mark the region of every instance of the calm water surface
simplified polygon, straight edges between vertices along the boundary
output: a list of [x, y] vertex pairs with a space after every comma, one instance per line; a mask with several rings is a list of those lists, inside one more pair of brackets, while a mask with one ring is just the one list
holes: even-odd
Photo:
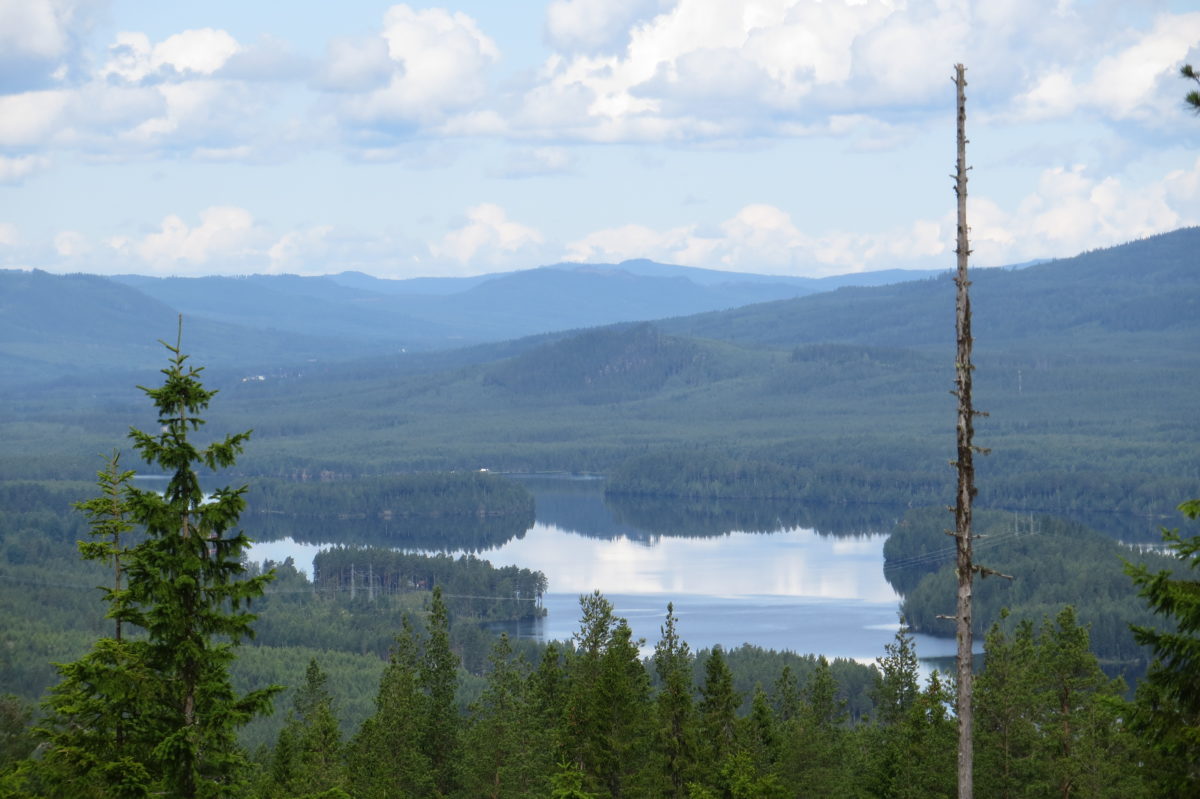
[[[765, 533], [732, 532], [701, 537], [664, 536], [617, 521], [604, 503], [598, 486], [540, 484], [534, 487], [538, 520], [523, 536], [476, 554], [498, 566], [513, 565], [544, 571], [551, 586], [545, 600], [548, 617], [515, 630], [518, 634], [548, 640], [567, 640], [578, 628], [580, 595], [600, 590], [651, 651], [659, 636], [668, 601], [674, 604], [682, 637], [695, 649], [719, 644], [730, 649], [746, 642], [767, 648], [850, 658], [869, 663], [882, 654], [898, 627], [899, 598], [884, 578], [882, 549], [885, 534], [823, 535], [810, 529], [784, 528]], [[253, 545], [251, 560], [294, 558], [299, 567], [311, 571], [312, 558], [325, 544], [302, 544], [286, 539]], [[918, 653], [924, 658], [953, 655], [954, 640], [917, 636]]]

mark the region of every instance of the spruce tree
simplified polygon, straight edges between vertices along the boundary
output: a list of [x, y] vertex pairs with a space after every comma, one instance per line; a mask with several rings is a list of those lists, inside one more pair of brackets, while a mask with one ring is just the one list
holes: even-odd
[[805, 725], [827, 736], [840, 729], [848, 717], [846, 700], [839, 698], [839, 688], [828, 661], [823, 655], [818, 657], [816, 667], [806, 682], [803, 695], [804, 701], [801, 713], [801, 718]]
[[300, 797], [319, 794], [344, 786], [342, 767], [341, 736], [333, 706], [333, 700], [326, 686], [328, 677], [320, 668], [315, 659], [311, 659], [306, 670], [305, 683], [297, 689], [292, 709], [278, 739], [269, 768], [270, 783], [260, 795], [274, 797]]
[[[84, 557], [120, 557], [116, 573], [127, 575], [127, 585], [105, 591], [118, 636], [125, 627], [140, 633], [132, 640], [102, 638], [84, 659], [60, 667], [64, 677], [49, 701], [51, 717], [45, 734], [49, 745], [45, 769], [49, 781], [60, 786], [64, 795], [137, 797], [152, 794], [184, 798], [233, 796], [242, 793], [245, 760], [235, 738], [237, 729], [269, 706], [274, 687], [238, 696], [227, 672], [236, 645], [253, 634], [248, 602], [261, 595], [270, 574], [247, 578], [242, 556], [250, 541], [235, 528], [246, 488], [221, 488], [206, 496], [200, 487], [199, 468], [215, 470], [233, 465], [250, 433], [238, 433], [199, 449], [188, 437], [205, 423], [200, 416], [215, 394], [200, 382], [201, 368], [190, 366], [178, 340], [174, 346], [163, 342], [171, 356], [159, 388], [142, 388], [157, 409], [157, 433], [130, 430], [134, 448], [150, 466], [169, 476], [164, 494], [126, 486], [128, 474], [118, 471], [115, 456], [101, 479], [102, 497], [83, 506], [92, 516], [94, 532], [114, 539], [84, 546]], [[128, 523], [142, 530], [141, 542], [123, 551], [118, 537]]]
[[880, 671], [874, 691], [878, 725], [861, 731], [868, 748], [865, 786], [870, 794], [885, 799], [910, 799], [953, 796], [955, 790], [954, 745], [955, 724], [946, 711], [952, 697], [938, 673], [934, 671], [923, 691], [918, 683], [918, 661], [911, 636], [902, 628], [897, 632], [895, 641], [885, 646], [886, 655], [876, 660]]
[[555, 643], [551, 642], [544, 649], [537, 668], [529, 675], [525, 685], [528, 701], [531, 726], [528, 733], [531, 757], [539, 766], [535, 772], [549, 776], [554, 765], [562, 761], [566, 748], [564, 720], [566, 710], [567, 690], [567, 677], [561, 652]]
[[[114, 573], [112, 589], [105, 588], [105, 601], [111, 604], [121, 595], [123, 556], [127, 555], [128, 538], [123, 549], [122, 536], [131, 532], [134, 526], [128, 519], [128, 496], [135, 471], [120, 469], [120, 451], [115, 451], [105, 458], [105, 468], [97, 473], [97, 483], [101, 494], [88, 500], [75, 503], [74, 507], [88, 516], [90, 530], [93, 540], [79, 542], [80, 555], [86, 560], [111, 561]], [[118, 617], [115, 621], [114, 639], [119, 642], [123, 639], [121, 621]]]
[[436, 586], [433, 591], [426, 646], [420, 669], [420, 678], [425, 695], [424, 730], [424, 750], [432, 768], [435, 785], [440, 796], [454, 794], [459, 781], [459, 737], [460, 720], [455, 699], [457, 694], [459, 658], [451, 651], [448, 610], [443, 600], [440, 586]]
[[144, 721], [145, 733], [153, 737], [152, 772], [165, 792], [181, 798], [235, 795], [245, 760], [235, 738], [237, 729], [270, 707], [270, 697], [280, 689], [272, 687], [237, 696], [227, 671], [236, 645], [253, 634], [249, 602], [262, 595], [271, 573], [249, 577], [242, 557], [250, 542], [235, 526], [245, 503], [246, 487], [217, 489], [206, 496], [197, 469], [216, 470], [232, 466], [251, 433], [236, 433], [199, 449], [188, 437], [206, 423], [200, 415], [217, 392], [205, 388], [199, 379], [203, 368], [191, 366], [181, 348], [181, 336], [174, 346], [163, 342], [171, 355], [160, 388], [141, 387], [157, 409], [157, 432], [129, 431], [133, 446], [146, 463], [169, 475], [165, 493], [129, 489], [129, 519], [143, 528], [146, 538], [130, 553], [127, 590], [116, 600], [116, 618], [146, 630], [145, 666], [154, 677], [155, 701]]
[[796, 678], [789, 664], [784, 666], [774, 685], [776, 716], [782, 724], [790, 724], [799, 718], [801, 707], [800, 695]]
[[363, 723], [348, 749], [347, 762], [352, 795], [361, 799], [389, 799], [396, 796], [426, 797], [434, 794], [433, 771], [423, 746], [426, 700], [420, 685], [420, 658], [411, 627], [406, 619], [380, 683], [375, 714]]
[[[13, 694], [0, 695], [0, 775], [4, 774], [12, 765], [25, 758], [34, 750], [35, 742], [29, 725], [33, 715], [33, 708]], [[4, 788], [0, 783], [0, 796]]]
[[1037, 755], [1040, 735], [1034, 691], [1035, 642], [1032, 622], [1025, 620], [1020, 623], [1011, 639], [997, 622], [986, 635], [985, 645], [985, 668], [976, 682], [976, 772], [979, 784], [989, 786], [990, 793], [998, 799], [1015, 799], [1026, 795], [1029, 786], [1042, 780], [1037, 771], [1043, 766]]
[[[848, 717], [845, 700], [839, 698], [839, 688], [828, 660], [822, 655], [805, 683], [801, 696], [787, 701], [795, 703], [795, 717], [782, 725], [783, 745], [788, 754], [780, 765], [790, 784], [805, 785], [811, 796], [846, 795], [850, 772], [847, 754], [847, 731], [844, 726]], [[794, 686], [787, 690], [794, 692]]]
[[645, 711], [650, 703], [649, 677], [639, 657], [639, 640], [635, 640], [625, 619], [614, 616], [611, 603], [597, 592], [581, 597], [582, 618], [575, 651], [568, 659], [568, 682], [564, 705], [564, 729], [560, 739], [571, 763], [584, 773], [586, 789], [605, 791], [612, 796], [639, 795], [638, 789], [647, 778], [652, 721]]
[[1041, 734], [1039, 743], [1047, 774], [1046, 785], [1048, 791], [1062, 797], [1083, 796], [1132, 799], [1145, 794], [1138, 763], [1142, 758], [1136, 743], [1125, 727], [1131, 710], [1121, 698], [1125, 688], [1123, 681], [1109, 679], [1100, 668], [1097, 657], [1090, 651], [1088, 629], [1079, 624], [1073, 607], [1067, 605], [1052, 621], [1045, 619], [1035, 646], [1035, 692], [1040, 708], [1037, 720]]
[[[1138, 687], [1135, 720], [1138, 730], [1151, 741], [1159, 762], [1154, 770], [1163, 790], [1181, 794], [1200, 794], [1200, 535], [1183, 536], [1177, 531], [1162, 530], [1164, 541], [1183, 567], [1178, 573], [1163, 571], [1152, 573], [1144, 566], [1126, 565], [1126, 569], [1139, 589], [1139, 594], [1153, 611], [1172, 622], [1166, 629], [1134, 627], [1134, 636], [1139, 643], [1150, 647], [1154, 658], [1146, 677]], [[1181, 504], [1179, 508], [1190, 520], [1200, 518], [1200, 499]]]
[[692, 662], [688, 644], [678, 636], [673, 604], [669, 603], [666, 620], [653, 656], [653, 663], [661, 685], [656, 701], [657, 722], [656, 745], [663, 783], [660, 795], [682, 799], [686, 796], [686, 782], [694, 767], [696, 748], [692, 691]]
[[920, 691], [918, 680], [918, 661], [912, 637], [904, 626], [896, 632], [894, 641], [885, 646], [885, 656], [877, 659], [878, 672], [872, 693], [876, 710], [876, 720], [885, 727], [900, 723], [913, 705]]
[[526, 669], [523, 659], [515, 658], [507, 634], [502, 634], [489, 656], [490, 669], [487, 675], [487, 683], [478, 702], [472, 706], [471, 719], [464, 741], [465, 785], [467, 795], [489, 799], [547, 794], [548, 786], [545, 782], [552, 762], [533, 749], [536, 734], [524, 676]]
[[781, 726], [776, 718], [766, 694], [760, 685], [756, 685], [751, 702], [751, 711], [748, 717], [742, 720], [739, 725], [739, 746], [750, 754], [756, 772], [761, 775], [775, 774], [780, 760], [781, 746]]
[[733, 752], [735, 744], [736, 714], [743, 698], [736, 693], [733, 684], [733, 676], [725, 660], [722, 647], [715, 645], [705, 663], [705, 681], [701, 689], [701, 700], [698, 705], [700, 730], [705, 761], [710, 769], [720, 767], [723, 760]]
[[[153, 790], [152, 762], [153, 737], [143, 724], [154, 698], [155, 675], [146, 666], [147, 642], [123, 640], [121, 620], [117, 618], [113, 637], [101, 638], [80, 660], [57, 666], [62, 678], [44, 703], [49, 716], [38, 732], [48, 745], [45, 756], [35, 769], [44, 790], [51, 795], [141, 797]], [[133, 528], [128, 519], [128, 496], [133, 472], [120, 470], [118, 452], [105, 458], [105, 468], [96, 474], [100, 495], [74, 505], [88, 516], [92, 540], [78, 543], [83, 559], [114, 562], [114, 585], [102, 587], [104, 601], [110, 605], [110, 618], [122, 597], [121, 578], [122, 557], [130, 554], [122, 546], [121, 537]]]

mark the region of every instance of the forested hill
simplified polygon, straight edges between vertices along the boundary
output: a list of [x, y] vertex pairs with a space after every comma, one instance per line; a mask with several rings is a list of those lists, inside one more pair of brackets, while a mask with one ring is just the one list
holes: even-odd
[[[663, 324], [665, 333], [778, 347], [823, 341], [922, 348], [945, 347], [952, 333], [952, 285], [947, 274], [894, 270], [817, 279], [721, 272], [636, 260], [614, 265], [562, 264], [505, 274], [474, 277], [383, 280], [351, 272], [315, 278], [289, 275], [191, 278], [115, 277], [0, 271], [0, 389], [44, 380], [143, 369], [157, 357], [156, 341], [183, 312], [196, 359], [246, 373], [403, 353], [446, 352], [468, 345], [623, 322], [682, 317]], [[975, 274], [976, 334], [982, 348], [1003, 348], [1031, 339], [1036, 350], [1047, 331], [1175, 332], [1173, 326], [1195, 320], [1199, 277], [1194, 266], [1200, 231], [1185, 229], [1135, 243], [1020, 269], [978, 270]], [[459, 355], [449, 355], [445, 365], [465, 362]]]
[[230, 323], [258, 330], [276, 330], [363, 341], [378, 337], [390, 341], [429, 341], [452, 338], [456, 331], [424, 315], [418, 318], [405, 313], [404, 309], [389, 306], [387, 299], [372, 291], [346, 286], [328, 276], [303, 277], [294, 275], [254, 275], [242, 277], [217, 276], [165, 278], [131, 275], [112, 278], [187, 315]]
[[112, 278], [0, 270], [0, 385], [0, 389], [57, 379], [143, 369], [157, 361], [157, 340], [180, 312], [187, 317], [189, 338], [197, 359], [246, 373], [389, 354], [452, 350], [484, 342], [498, 342], [541, 333], [688, 314], [825, 291], [846, 284], [865, 285], [925, 277], [929, 273], [898, 270], [818, 279], [732, 273], [638, 261], [615, 264], [562, 264], [510, 273], [464, 278], [379, 279], [351, 271], [331, 276], [257, 275], [242, 277], [167, 278], [127, 275]]
[[[177, 325], [178, 309], [114, 280], [87, 274], [55, 275], [40, 271], [0, 270], [0, 387], [118, 372], [125, 383], [130, 372], [157, 371], [163, 355], [157, 339], [172, 338]], [[318, 354], [324, 357], [349, 357], [357, 352], [347, 342], [328, 338], [319, 340], [309, 335], [260, 330], [205, 318], [188, 318], [187, 337], [193, 352], [200, 353], [206, 362], [237, 365], [302, 362]]]
[[352, 338], [372, 347], [383, 341], [408, 350], [440, 349], [556, 331], [675, 316], [821, 292], [846, 284], [865, 285], [926, 277], [927, 272], [891, 272], [817, 279], [733, 273], [637, 261], [618, 264], [565, 264], [470, 278], [378, 279], [355, 273], [316, 277], [285, 275], [256, 275], [245, 277], [165, 278], [120, 275], [116, 279], [187, 314], [257, 328]]
[[[976, 342], [981, 349], [1001, 349], [1017, 346], [1041, 349], [1048, 344], [1059, 350], [1089, 349], [1088, 339], [1114, 334], [1154, 332], [1165, 347], [1200, 345], [1200, 228], [1188, 228], [1130, 243], [1019, 269], [980, 269], [972, 273], [972, 301]], [[781, 347], [825, 341], [947, 350], [953, 339], [954, 285], [948, 272], [940, 277], [873, 288], [845, 287], [832, 292], [663, 322], [664, 330], [677, 334]], [[1047, 339], [1053, 336], [1065, 337], [1054, 343]]]
[[[648, 453], [673, 453], [713, 476], [703, 483], [722, 495], [751, 498], [739, 477], [716, 474], [715, 466], [758, 475], [770, 463], [810, 501], [882, 501], [945, 504], [951, 477], [953, 285], [945, 277], [871, 288], [854, 288], [705, 315], [553, 334], [438, 353], [360, 351], [358, 360], [288, 361], [252, 380], [235, 371], [248, 351], [264, 359], [277, 350], [258, 348], [251, 333], [205, 352], [206, 322], [185, 323], [185, 346], [224, 392], [229, 427], [255, 429], [255, 442], [242, 465], [254, 475], [288, 475], [304, 471], [359, 474], [432, 469], [567, 470], [610, 472]], [[979, 422], [978, 441], [994, 451], [978, 465], [983, 501], [1051, 511], [1070, 507], [1169, 513], [1200, 479], [1194, 454], [1200, 436], [1195, 398], [1200, 389], [1200, 229], [1187, 229], [1135, 243], [1017, 270], [980, 270], [975, 273], [976, 406], [992, 414]], [[94, 456], [127, 430], [135, 380], [123, 379], [120, 401], [94, 385], [2, 394], [0, 473], [87, 479]], [[174, 334], [174, 319], [160, 310], [142, 322], [139, 346]], [[92, 340], [114, 348], [140, 330], [128, 324], [94, 332]], [[679, 492], [675, 487], [621, 470], [640, 494]]]

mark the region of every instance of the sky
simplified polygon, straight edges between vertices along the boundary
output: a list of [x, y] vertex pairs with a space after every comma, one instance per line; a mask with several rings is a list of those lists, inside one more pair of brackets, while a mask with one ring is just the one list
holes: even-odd
[[1200, 63], [1200, 0], [572, 0], [393, 4], [360, 0], [180, 0], [0, 0], [0, 267], [71, 273], [174, 275], [363, 272], [387, 278], [476, 275], [567, 261], [613, 263], [632, 258], [735, 271], [815, 277], [891, 268], [951, 268], [954, 263], [954, 64], [966, 64], [972, 265], [993, 266], [1068, 255], [1200, 223], [1200, 119], [1185, 108], [1181, 64]]

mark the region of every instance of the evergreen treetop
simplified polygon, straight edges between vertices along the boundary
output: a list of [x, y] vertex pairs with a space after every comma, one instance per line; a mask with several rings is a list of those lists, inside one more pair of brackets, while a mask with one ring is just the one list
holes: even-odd
[[[113, 539], [82, 546], [85, 558], [121, 557], [128, 577], [127, 587], [106, 591], [111, 618], [145, 633], [129, 641], [104, 638], [81, 660], [60, 666], [63, 679], [47, 703], [52, 715], [44, 734], [50, 746], [45, 778], [68, 792], [87, 785], [89, 793], [106, 796], [226, 797], [243, 794], [246, 761], [236, 739], [236, 729], [267, 709], [277, 686], [237, 695], [228, 674], [234, 646], [254, 633], [248, 603], [261, 595], [272, 573], [249, 577], [242, 556], [250, 542], [235, 526], [247, 487], [218, 489], [205, 497], [197, 470], [202, 466], [213, 470], [233, 465], [250, 433], [234, 434], [199, 449], [188, 438], [204, 424], [201, 414], [216, 392], [202, 386], [199, 368], [190, 366], [178, 340], [174, 346], [163, 342], [171, 355], [160, 388], [142, 388], [157, 409], [159, 433], [130, 430], [133, 446], [147, 463], [169, 474], [165, 495], [132, 487], [113, 456], [100, 476], [101, 496], [80, 505], [92, 518], [93, 533]], [[122, 551], [118, 535], [132, 526], [143, 531], [142, 541]]]

